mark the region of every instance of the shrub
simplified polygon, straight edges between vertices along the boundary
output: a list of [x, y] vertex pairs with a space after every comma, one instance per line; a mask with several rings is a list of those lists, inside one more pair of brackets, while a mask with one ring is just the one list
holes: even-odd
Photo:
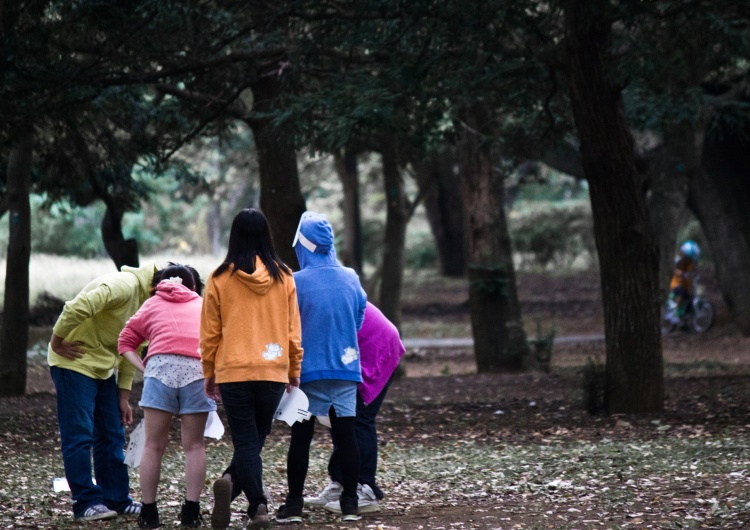
[[589, 203], [585, 201], [570, 201], [561, 203], [545, 202], [527, 203], [519, 208], [513, 210], [509, 216], [509, 228], [515, 251], [520, 258], [519, 268], [540, 267], [544, 269], [552, 267], [566, 269], [575, 268], [582, 259], [587, 266], [596, 255], [592, 217]]

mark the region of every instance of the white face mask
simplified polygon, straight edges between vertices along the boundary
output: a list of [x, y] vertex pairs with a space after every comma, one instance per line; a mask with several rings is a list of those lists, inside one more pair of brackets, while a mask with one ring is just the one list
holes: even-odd
[[298, 242], [309, 251], [314, 253], [317, 246], [308, 239], [301, 233], [300, 229], [303, 221], [316, 218], [317, 219], [327, 220], [326, 214], [311, 211], [307, 211], [302, 214], [292, 245], [294, 248]]

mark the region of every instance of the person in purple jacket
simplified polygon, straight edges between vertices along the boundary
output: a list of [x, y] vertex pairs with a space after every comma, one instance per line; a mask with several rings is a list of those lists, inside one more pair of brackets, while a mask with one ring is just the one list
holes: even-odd
[[[394, 373], [405, 350], [397, 329], [372, 302], [367, 302], [363, 324], [357, 335], [359, 346], [362, 382], [358, 385], [355, 428], [360, 457], [358, 496], [358, 506], [361, 513], [375, 512], [381, 510], [378, 501], [383, 499], [384, 495], [376, 483], [376, 475], [378, 456], [378, 442], [376, 426], [376, 417], [383, 402]], [[328, 466], [328, 471], [331, 481], [317, 496], [305, 498], [305, 505], [312, 507], [322, 507], [331, 512], [340, 513], [341, 473], [337, 447], [335, 442]]]

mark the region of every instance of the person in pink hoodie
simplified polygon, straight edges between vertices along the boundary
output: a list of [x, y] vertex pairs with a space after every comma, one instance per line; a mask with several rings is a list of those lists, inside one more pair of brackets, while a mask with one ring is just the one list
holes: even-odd
[[[181, 415], [182, 444], [186, 457], [186, 497], [181, 514], [181, 526], [201, 526], [199, 498], [206, 478], [204, 434], [208, 413], [216, 410], [216, 402], [205, 395], [203, 373], [199, 348], [200, 321], [202, 306], [202, 282], [194, 268], [171, 263], [162, 273], [154, 293], [128, 321], [119, 338], [118, 351], [139, 370], [144, 373], [144, 386], [139, 404], [144, 410], [146, 442], [140, 465], [140, 478], [143, 505], [138, 521], [140, 529], [161, 527], [156, 499], [162, 458], [169, 440], [170, 425], [173, 415]], [[142, 361], [136, 350], [147, 340], [149, 349]]]
[[[375, 305], [367, 301], [363, 325], [357, 334], [360, 357], [362, 382], [358, 386], [356, 410], [355, 431], [359, 448], [360, 462], [358, 481], [358, 508], [361, 513], [380, 511], [379, 500], [383, 499], [384, 495], [376, 483], [376, 475], [378, 456], [378, 440], [376, 426], [376, 417], [382, 404], [394, 373], [405, 350], [397, 328], [383, 314]], [[330, 482], [317, 496], [304, 498], [305, 505], [312, 507], [323, 507], [328, 511], [340, 514], [341, 470], [335, 443], [328, 467]]]

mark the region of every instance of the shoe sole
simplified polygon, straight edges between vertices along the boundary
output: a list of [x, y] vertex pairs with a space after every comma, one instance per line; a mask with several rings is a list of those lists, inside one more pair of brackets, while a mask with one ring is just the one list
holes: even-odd
[[83, 522], [92, 521], [96, 521], [113, 519], [117, 517], [117, 512], [113, 512], [109, 513], [105, 513], [87, 517], [83, 517], [75, 518], [75, 521]]
[[214, 528], [228, 528], [231, 522], [231, 493], [232, 485], [225, 479], [217, 479], [214, 483], [213, 487], [214, 501], [214, 508], [211, 515], [211, 526]]
[[362, 519], [360, 515], [348, 514], [350, 515], [346, 515], [342, 516], [342, 522], [351, 522], [358, 521]]
[[[381, 511], [381, 507], [377, 504], [370, 505], [360, 505], [358, 508], [360, 514], [373, 513]], [[325, 510], [331, 513], [340, 514], [342, 513], [340, 509], [335, 509], [327, 507], [324, 507]]]
[[280, 524], [301, 523], [302, 521], [302, 517], [300, 516], [292, 516], [285, 519], [275, 519], [276, 523]]
[[269, 516], [265, 516], [261, 517], [255, 517], [247, 527], [248, 529], [253, 530], [265, 529], [270, 527], [271, 522]]

